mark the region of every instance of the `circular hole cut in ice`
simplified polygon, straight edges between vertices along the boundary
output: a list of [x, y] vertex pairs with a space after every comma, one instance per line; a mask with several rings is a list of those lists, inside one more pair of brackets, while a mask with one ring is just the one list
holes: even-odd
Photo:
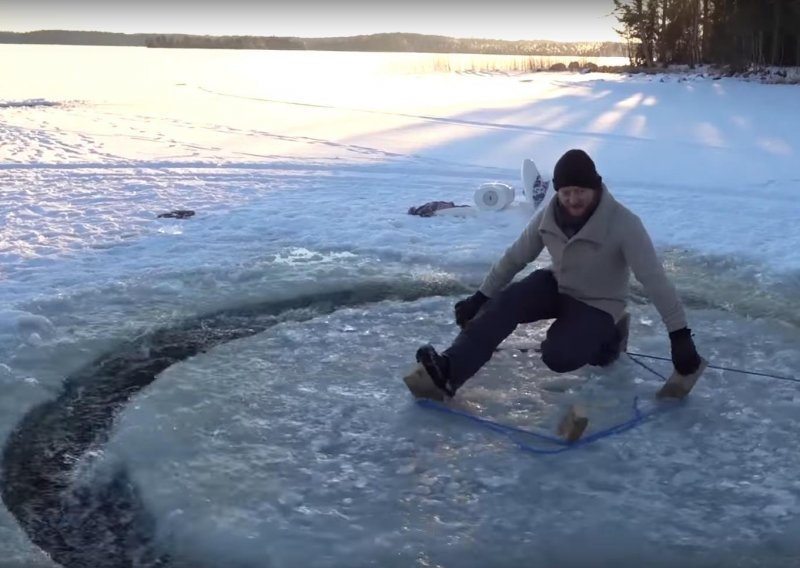
[[[567, 562], [622, 561], [632, 553], [663, 556], [676, 563], [693, 558], [717, 559], [714, 543], [730, 534], [731, 527], [707, 522], [707, 516], [725, 513], [743, 521], [737, 535], [747, 555], [764, 535], [745, 528], [750, 509], [771, 499], [742, 485], [760, 466], [741, 476], [741, 457], [727, 448], [699, 447], [691, 430], [691, 445], [676, 446], [665, 424], [632, 432], [623, 439], [554, 458], [532, 458], [513, 450], [507, 439], [413, 404], [400, 378], [412, 362], [417, 345], [432, 340], [443, 347], [454, 336], [450, 298], [430, 298], [407, 303], [387, 302], [342, 310], [302, 322], [284, 322], [261, 334], [228, 343], [169, 368], [121, 414], [108, 450], [123, 457], [149, 511], [158, 519], [159, 530], [170, 539], [179, 556], [256, 565], [342, 566], [354, 557], [377, 563], [415, 562], [421, 555], [433, 562], [482, 567], [501, 557], [514, 564], [543, 563], [549, 558]], [[493, 359], [470, 384], [459, 403], [464, 409], [523, 427], [545, 421], [557, 405], [557, 397], [537, 384], [550, 375], [535, 358], [502, 354]], [[723, 497], [718, 481], [702, 475], [712, 463], [720, 466], [725, 482], [743, 490]], [[787, 494], [787, 485], [776, 478], [770, 486]], [[578, 533], [584, 544], [578, 551], [570, 544]], [[613, 538], [606, 532], [610, 522], [616, 527]]]

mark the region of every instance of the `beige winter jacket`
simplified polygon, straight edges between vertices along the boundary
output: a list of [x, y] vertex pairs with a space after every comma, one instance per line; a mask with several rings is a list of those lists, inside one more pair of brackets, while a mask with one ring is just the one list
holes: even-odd
[[673, 331], [687, 326], [685, 311], [673, 285], [667, 277], [650, 238], [639, 217], [614, 199], [604, 184], [600, 201], [594, 213], [578, 233], [569, 240], [555, 222], [554, 211], [558, 197], [553, 198], [547, 206], [535, 215], [520, 236], [494, 265], [480, 287], [480, 291], [490, 297], [507, 285], [527, 264], [535, 260], [546, 246], [552, 260], [551, 268], [561, 292], [609, 313], [617, 321], [625, 310], [631, 271], [644, 288], [646, 293], [657, 309], [668, 331]]

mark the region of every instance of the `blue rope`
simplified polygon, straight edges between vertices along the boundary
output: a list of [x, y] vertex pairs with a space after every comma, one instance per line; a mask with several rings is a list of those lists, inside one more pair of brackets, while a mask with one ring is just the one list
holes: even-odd
[[[747, 370], [723, 366], [708, 364], [706, 368], [742, 374], [769, 378], [791, 382], [800, 383], [800, 378], [798, 378], [771, 373]], [[625, 351], [633, 361], [666, 380], [664, 377], [643, 363], [634, 358], [637, 357], [672, 362], [671, 358], [631, 352]], [[518, 351], [524, 353], [531, 351], [537, 351], [538, 347], [534, 345], [526, 345], [522, 346], [499, 346], [495, 351]]]
[[633, 362], [647, 370], [660, 378], [665, 381], [669, 380], [665, 376], [658, 372], [648, 365], [641, 361], [637, 360], [638, 355], [625, 352]]
[[[425, 399], [420, 399], [416, 402], [422, 406], [471, 420], [491, 430], [505, 435], [521, 450], [536, 454], [553, 455], [593, 443], [599, 440], [625, 432], [640, 425], [652, 417], [670, 408], [674, 408], [674, 405], [665, 405], [656, 407], [647, 412], [642, 412], [639, 407], [639, 397], [635, 397], [632, 405], [633, 417], [625, 421], [581, 438], [572, 443], [557, 437], [519, 428], [514, 426], [503, 424], [465, 412], [453, 409], [431, 400]], [[558, 446], [557, 448], [548, 449], [532, 446], [513, 437], [515, 434], [534, 437]], [[634, 358], [635, 354], [629, 354], [631, 360], [666, 381], [665, 377], [644, 363]]]
[[[731, 372], [743, 374], [763, 377], [793, 382], [800, 383], [800, 379], [776, 374], [738, 369], [729, 367], [717, 366], [709, 364], [707, 368]], [[671, 361], [671, 358], [643, 354], [627, 352], [628, 355], [635, 361], [641, 365], [634, 357], [639, 357], [657, 360], [667, 361]]]
[[[500, 423], [465, 412], [454, 409], [428, 399], [418, 399], [417, 402], [420, 406], [471, 420], [490, 430], [497, 432], [506, 436], [521, 450], [540, 455], [552, 455], [575, 449], [630, 430], [640, 425], [654, 416], [672, 408], [676, 408], [681, 401], [671, 404], [664, 402], [645, 413], [639, 409], [639, 396], [634, 399], [632, 407], [633, 417], [620, 423], [583, 437], [573, 442], [569, 442], [558, 437], [516, 427]], [[627, 352], [626, 353], [632, 361], [665, 381], [666, 377], [637, 358], [646, 358], [671, 362], [670, 358]], [[754, 375], [795, 382], [800, 382], [798, 379], [772, 374], [747, 371], [723, 367], [708, 365], [709, 368]], [[517, 439], [515, 435], [534, 437], [556, 446], [556, 448], [543, 448], [530, 445]]]
[[[500, 423], [448, 407], [440, 403], [427, 399], [419, 399], [417, 402], [420, 406], [471, 420], [491, 430], [506, 436], [521, 450], [535, 454], [546, 455], [556, 454], [575, 449], [624, 432], [633, 429], [654, 416], [675, 406], [669, 405], [657, 407], [646, 412], [641, 411], [639, 407], [639, 397], [635, 397], [632, 407], [633, 417], [625, 421], [581, 438], [572, 443], [557, 437]], [[557, 446], [556, 448], [548, 448], [536, 447], [517, 439], [514, 435], [522, 435], [536, 438]]]

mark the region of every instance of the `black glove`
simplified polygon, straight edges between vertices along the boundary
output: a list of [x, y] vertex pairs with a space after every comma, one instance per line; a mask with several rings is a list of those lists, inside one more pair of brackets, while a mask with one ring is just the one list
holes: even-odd
[[489, 298], [480, 291], [476, 291], [474, 294], [456, 303], [454, 307], [456, 324], [463, 329], [467, 325], [469, 321], [473, 319], [483, 305]]
[[701, 361], [691, 336], [691, 330], [688, 328], [683, 328], [669, 333], [671, 345], [671, 358], [676, 371], [680, 374], [685, 376], [694, 373], [700, 367]]

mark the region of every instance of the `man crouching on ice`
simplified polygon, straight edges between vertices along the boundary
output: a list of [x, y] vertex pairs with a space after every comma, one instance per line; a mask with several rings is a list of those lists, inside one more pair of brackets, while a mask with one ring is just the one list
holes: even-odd
[[[520, 236], [494, 265], [477, 291], [455, 304], [455, 319], [462, 330], [449, 348], [439, 354], [430, 344], [420, 347], [415, 356], [443, 398], [450, 397], [491, 358], [497, 346], [520, 324], [555, 318], [541, 345], [542, 361], [554, 372], [561, 373], [573, 371], [587, 365], [607, 366], [617, 359], [627, 340], [626, 301], [631, 270], [657, 309], [669, 334], [672, 361], [677, 372], [684, 376], [694, 373], [701, 365], [681, 301], [658, 259], [649, 235], [638, 216], [614, 199], [598, 174], [593, 161], [585, 151], [574, 149], [566, 152], [556, 163], [552, 182], [557, 196], [533, 218]], [[551, 267], [533, 272], [519, 281], [509, 284], [516, 274], [537, 258], [546, 246], [552, 260]]]

